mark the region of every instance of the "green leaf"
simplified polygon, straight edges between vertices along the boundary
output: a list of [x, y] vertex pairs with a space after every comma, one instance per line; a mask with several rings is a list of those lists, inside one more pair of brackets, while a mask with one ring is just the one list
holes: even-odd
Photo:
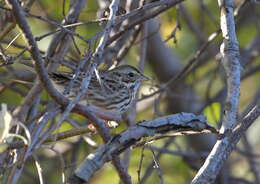
[[221, 113], [221, 107], [220, 103], [216, 102], [214, 103], [213, 103], [205, 108], [203, 112], [205, 116], [206, 116], [209, 123], [215, 123], [215, 124], [220, 121]]

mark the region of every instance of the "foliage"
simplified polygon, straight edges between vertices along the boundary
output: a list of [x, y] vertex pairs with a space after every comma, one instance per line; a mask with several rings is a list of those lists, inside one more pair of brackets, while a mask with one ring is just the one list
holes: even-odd
[[[203, 0], [197, 1], [168, 0], [138, 1], [132, 0], [120, 1], [119, 8], [114, 18], [110, 19], [111, 11], [109, 5], [117, 0], [82, 1], [48, 0], [32, 1], [28, 0], [19, 2], [30, 29], [40, 51], [41, 63], [48, 72], [59, 71], [85, 72], [95, 76], [91, 63], [101, 70], [106, 70], [120, 64], [129, 64], [137, 67], [153, 80], [142, 85], [136, 103], [123, 117], [116, 128], [105, 128], [105, 134], [96, 122], [103, 122], [102, 118], [89, 116], [89, 109], [83, 112], [81, 106], [75, 104], [75, 109], [69, 109], [59, 93], [57, 99], [49, 86], [42, 78], [38, 68], [39, 63], [33, 56], [32, 46], [26, 42], [25, 33], [15, 15], [14, 10], [10, 5], [17, 0], [0, 1], [0, 104], [7, 104], [8, 109], [1, 110], [10, 113], [12, 118], [11, 130], [2, 130], [16, 136], [9, 140], [6, 132], [0, 146], [10, 143], [9, 150], [6, 146], [0, 153], [0, 183], [36, 183], [42, 179], [45, 183], [62, 183], [64, 173], [66, 180], [71, 177], [86, 156], [96, 151], [109, 140], [106, 134], [112, 137], [125, 131], [135, 124], [144, 120], [149, 120], [175, 113], [188, 112], [205, 115], [211, 125], [219, 129], [223, 124], [223, 119], [226, 115], [228, 78], [223, 63], [223, 55], [219, 50], [223, 40], [220, 25], [220, 8], [216, 1]], [[124, 161], [123, 166], [128, 166], [128, 171], [133, 183], [169, 183], [174, 184], [189, 183], [197, 173], [216, 141], [216, 136], [210, 135], [189, 136], [165, 137], [150, 142], [150, 138], [141, 139], [144, 143], [122, 151], [120, 159]], [[234, 1], [234, 10], [237, 36], [239, 43], [241, 71], [241, 93], [236, 121], [243, 119], [255, 104], [259, 103], [260, 87], [258, 82], [260, 66], [259, 53], [260, 47], [259, 22], [260, 6], [252, 1]], [[249, 129], [243, 136], [238, 148], [233, 150], [230, 162], [225, 162], [226, 166], [217, 178], [216, 183], [225, 183], [220, 179], [227, 176], [226, 183], [260, 183], [260, 166], [256, 159], [259, 155], [259, 135], [255, 130], [260, 127], [255, 124], [254, 130]], [[118, 175], [119, 169], [115, 169], [115, 161], [104, 165], [91, 179], [90, 183], [116, 183], [125, 178]], [[52, 135], [72, 131], [65, 139], [56, 138], [49, 140]], [[18, 148], [11, 145], [18, 143], [35, 143], [34, 147]], [[85, 131], [77, 134], [79, 128]], [[162, 9], [158, 15], [153, 13]], [[112, 26], [106, 26], [112, 20]], [[141, 166], [141, 175], [137, 174]], [[22, 168], [20, 174], [17, 168]], [[97, 129], [89, 128], [94, 125]], [[141, 21], [132, 26], [136, 21]], [[141, 20], [147, 16], [147, 20]]]

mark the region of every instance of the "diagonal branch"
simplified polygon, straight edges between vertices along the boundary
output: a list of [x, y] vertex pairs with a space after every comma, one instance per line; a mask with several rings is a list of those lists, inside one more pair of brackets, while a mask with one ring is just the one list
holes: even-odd
[[[59, 93], [53, 86], [48, 77], [48, 75], [44, 66], [44, 62], [42, 58], [36, 42], [31, 30], [26, 20], [24, 11], [22, 9], [19, 4], [16, 0], [7, 0], [8, 3], [12, 10], [13, 15], [18, 25], [22, 32], [23, 36], [29, 47], [29, 51], [35, 63], [35, 69], [43, 86], [50, 95], [56, 101], [60, 104], [64, 105], [69, 104], [69, 100]], [[82, 114], [88, 117], [98, 127], [97, 129], [101, 131], [100, 133], [104, 140], [107, 140], [110, 136], [108, 131], [104, 131], [107, 129], [103, 121], [99, 119], [92, 114], [87, 108], [83, 108], [82, 106], [78, 106], [78, 109], [81, 109]], [[107, 34], [101, 40], [95, 55], [94, 59], [98, 60], [102, 55], [104, 48], [106, 42], [108, 38], [108, 34], [111, 30], [113, 26], [113, 22], [108, 24], [104, 33]], [[121, 164], [119, 159], [115, 157], [114, 162], [117, 169], [122, 180], [126, 183], [131, 183], [130, 178], [123, 168]], [[114, 0], [111, 6], [116, 13], [117, 7], [119, 0]], [[92, 71], [99, 64], [96, 61], [92, 68]], [[115, 16], [112, 12], [110, 18], [112, 18]], [[88, 84], [86, 83], [83, 87], [87, 88]], [[90, 70], [90, 75], [92, 74]]]
[[220, 51], [222, 55], [222, 63], [224, 67], [226, 73], [227, 81], [227, 96], [225, 104], [225, 110], [222, 125], [220, 132], [224, 134], [223, 138], [217, 141], [214, 147], [201, 168], [191, 183], [196, 184], [213, 183], [217, 176], [225, 161], [228, 157], [228, 148], [231, 142], [231, 137], [230, 133], [237, 123], [237, 117], [239, 105], [240, 93], [240, 61], [239, 46], [236, 35], [235, 28], [235, 24], [233, 10], [233, 0], [218, 0], [221, 13], [220, 21], [223, 39], [223, 42], [221, 46]]
[[94, 173], [98, 171], [105, 163], [111, 161], [114, 155], [118, 155], [133, 145], [135, 145], [143, 138], [156, 135], [161, 134], [165, 136], [167, 132], [172, 136], [183, 134], [192, 134], [196, 133], [207, 132], [218, 133], [215, 129], [207, 124], [205, 117], [201, 115], [197, 116], [193, 114], [189, 113], [181, 113], [154, 119], [156, 120], [147, 121], [139, 123], [129, 128], [125, 131], [113, 137], [110, 141], [98, 148], [96, 152], [89, 155], [81, 165], [77, 169], [74, 175], [86, 182], [88, 182]]

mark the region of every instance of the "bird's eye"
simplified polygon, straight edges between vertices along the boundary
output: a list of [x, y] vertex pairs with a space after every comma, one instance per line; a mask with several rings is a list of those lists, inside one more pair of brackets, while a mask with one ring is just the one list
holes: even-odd
[[134, 73], [130, 72], [129, 74], [128, 72], [128, 76], [132, 78], [133, 76], [134, 78]]

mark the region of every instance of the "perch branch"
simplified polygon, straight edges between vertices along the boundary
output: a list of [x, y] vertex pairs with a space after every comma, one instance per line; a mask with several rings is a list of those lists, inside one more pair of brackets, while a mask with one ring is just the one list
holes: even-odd
[[159, 134], [164, 134], [168, 132], [172, 132], [171, 136], [174, 136], [174, 131], [178, 136], [178, 134], [188, 132], [201, 132], [207, 130], [208, 132], [217, 133], [215, 129], [207, 124], [204, 116], [199, 115], [199, 116], [189, 113], [181, 113], [172, 115], [155, 119], [156, 120], [147, 121], [139, 123], [131, 127], [122, 133], [115, 136], [108, 142], [104, 145], [98, 148], [96, 152], [89, 155], [84, 161], [77, 169], [74, 174], [83, 181], [88, 182], [92, 175], [100, 169], [104, 164], [112, 159], [114, 155], [118, 155], [131, 146], [136, 144], [140, 139], [150, 136], [153, 136]]

